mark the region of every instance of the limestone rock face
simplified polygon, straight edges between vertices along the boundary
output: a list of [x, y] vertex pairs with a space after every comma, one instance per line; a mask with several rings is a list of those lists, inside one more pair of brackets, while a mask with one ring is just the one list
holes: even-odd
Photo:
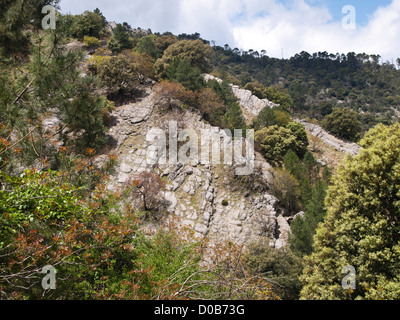
[[[157, 173], [166, 183], [166, 191], [160, 191], [159, 196], [165, 200], [165, 209], [168, 214], [178, 217], [182, 224], [191, 227], [199, 237], [207, 237], [212, 240], [219, 240], [228, 239], [236, 243], [245, 245], [257, 240], [267, 238], [272, 246], [282, 246], [286, 244], [287, 238], [287, 225], [283, 224], [279, 217], [281, 213], [277, 199], [268, 193], [268, 182], [271, 177], [271, 166], [257, 153], [254, 160], [255, 167], [254, 174], [246, 177], [247, 184], [243, 183], [243, 178], [235, 175], [235, 169], [240, 168], [244, 165], [234, 157], [232, 165], [216, 164], [212, 161], [204, 163], [202, 158], [196, 159], [185, 164], [179, 163], [165, 163], [159, 162], [155, 164], [153, 160], [160, 159], [161, 150], [151, 150], [151, 144], [147, 140], [149, 131], [161, 127], [168, 132], [167, 125], [171, 119], [167, 111], [159, 109], [153, 91], [149, 90], [147, 95], [141, 101], [116, 108], [113, 112], [114, 125], [109, 131], [110, 140], [114, 142], [114, 149], [110, 152], [118, 156], [119, 161], [114, 176], [110, 181], [108, 188], [112, 190], [117, 190], [125, 185], [128, 179], [145, 171]], [[218, 128], [214, 128], [202, 121], [196, 112], [183, 108], [181, 118], [185, 129], [190, 128], [199, 134], [199, 149], [203, 149], [205, 145], [201, 132], [221, 134], [221, 150], [230, 145], [234, 148], [234, 144], [239, 142], [223, 135], [223, 131]], [[212, 153], [212, 147], [209, 152], [211, 161], [219, 154]], [[256, 107], [254, 100], [252, 108], [260, 108], [261, 104]], [[224, 159], [221, 152], [220, 158], [222, 164]], [[98, 163], [105, 157], [99, 156]]]
[[269, 107], [271, 108], [277, 105], [267, 99], [259, 99], [257, 96], [253, 95], [251, 91], [243, 89], [241, 89], [237, 86], [233, 85], [232, 88], [233, 92], [238, 99], [240, 105], [254, 116], [258, 116], [258, 115], [265, 107]]
[[310, 132], [314, 136], [319, 138], [326, 144], [341, 152], [350, 154], [351, 155], [357, 155], [360, 151], [361, 147], [355, 143], [343, 141], [330, 134], [321, 127], [317, 125], [309, 123], [304, 120], [296, 120], [304, 126], [306, 130]]
[[[259, 99], [257, 96], [253, 95], [251, 91], [243, 89], [236, 85], [231, 85], [233, 92], [238, 99], [239, 105], [242, 107], [244, 115], [248, 120], [252, 120], [248, 117], [255, 117], [266, 107], [272, 108], [278, 106], [278, 105], [272, 102], [267, 99]], [[218, 82], [222, 82], [222, 80], [211, 75], [208, 74], [204, 75], [206, 82], [213, 80], [217, 80]]]

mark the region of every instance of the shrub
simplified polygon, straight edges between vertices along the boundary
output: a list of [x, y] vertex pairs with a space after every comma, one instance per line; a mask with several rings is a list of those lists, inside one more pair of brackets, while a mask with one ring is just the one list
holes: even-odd
[[211, 46], [205, 44], [200, 40], [183, 40], [169, 46], [165, 51], [162, 57], [156, 61], [155, 65], [155, 69], [157, 77], [161, 78], [165, 76], [168, 68], [172, 62], [175, 58], [179, 58], [181, 60], [185, 60], [189, 61], [190, 65], [197, 68], [202, 72], [209, 72], [210, 62], [213, 52]]
[[94, 54], [96, 55], [93, 55], [89, 58], [88, 63], [89, 68], [96, 73], [98, 69], [98, 66], [101, 64], [109, 61], [111, 57], [109, 56], [105, 56]]
[[298, 300], [301, 287], [301, 283], [299, 279], [303, 265], [302, 259], [295, 256], [288, 248], [274, 249], [264, 242], [250, 244], [246, 257], [246, 264], [249, 268], [252, 274], [260, 274], [272, 280], [270, 282], [275, 293], [283, 300]]
[[109, 58], [105, 58], [97, 67], [100, 84], [108, 90], [108, 94], [111, 100], [123, 99], [125, 97], [134, 95], [139, 85], [143, 83], [145, 79], [153, 76], [153, 70], [151, 58], [146, 55], [131, 51], [124, 51], [124, 52], [116, 56]]
[[292, 131], [286, 128], [275, 125], [260, 130], [255, 133], [255, 141], [258, 147], [263, 154], [267, 160], [273, 163], [277, 163], [281, 162], [285, 154], [290, 150], [296, 150], [298, 146], [298, 143], [295, 136]]
[[95, 49], [101, 46], [101, 41], [98, 39], [94, 37], [86, 36], [85, 35], [83, 41], [86, 46], [87, 47], [91, 49]]
[[205, 82], [201, 72], [197, 67], [193, 67], [188, 60], [182, 60], [177, 57], [173, 59], [173, 60], [168, 68], [166, 73], [166, 77], [170, 80], [175, 81], [180, 83], [187, 89], [192, 91], [199, 90], [205, 86]]
[[100, 33], [104, 26], [103, 18], [98, 14], [94, 12], [86, 11], [80, 15], [74, 16], [71, 28], [72, 35], [82, 41], [86, 35], [87, 36], [98, 38], [100, 37]]
[[334, 108], [333, 112], [324, 118], [322, 122], [322, 126], [328, 131], [337, 136], [341, 138], [353, 141], [357, 140], [360, 136], [361, 130], [361, 124], [358, 118], [358, 113], [348, 108]]

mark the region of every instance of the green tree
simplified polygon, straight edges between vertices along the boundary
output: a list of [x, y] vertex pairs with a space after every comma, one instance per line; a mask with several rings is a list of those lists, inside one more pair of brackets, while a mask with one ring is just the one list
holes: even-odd
[[229, 108], [224, 116], [223, 121], [225, 128], [230, 130], [241, 129], [246, 129], [246, 125], [241, 108], [240, 108], [239, 104], [235, 103], [229, 107]]
[[281, 205], [287, 210], [291, 213], [295, 213], [298, 209], [298, 202], [300, 195], [299, 184], [297, 180], [289, 171], [284, 168], [275, 168], [272, 173], [273, 173], [273, 179], [271, 183], [271, 191], [279, 200]]
[[[44, 32], [39, 30], [32, 30], [30, 37], [31, 42], [29, 59], [11, 59], [8, 64], [2, 64], [0, 103], [0, 122], [12, 131], [16, 140], [21, 139], [20, 148], [22, 152], [12, 155], [5, 151], [7, 158], [18, 162], [22, 165], [31, 165], [41, 159], [48, 159], [50, 167], [57, 166], [57, 151], [61, 144], [73, 145], [82, 151], [82, 147], [96, 148], [102, 146], [106, 140], [105, 130], [102, 119], [104, 114], [100, 110], [105, 106], [103, 98], [96, 93], [96, 81], [89, 76], [82, 77], [81, 65], [84, 57], [83, 53], [75, 50], [66, 51], [63, 45], [65, 37], [62, 30], [57, 29]], [[43, 123], [43, 119], [50, 116], [61, 119], [60, 126], [50, 138]], [[88, 111], [90, 115], [88, 121], [82, 121], [87, 117]], [[9, 165], [13, 165], [12, 160]]]
[[261, 111], [254, 122], [254, 129], [257, 130], [277, 124], [276, 115], [273, 109], [267, 106]]
[[351, 141], [355, 141], [360, 135], [361, 131], [361, 124], [358, 117], [358, 113], [348, 108], [334, 108], [333, 112], [324, 118], [322, 125], [326, 130], [332, 133], [337, 136]]
[[102, 25], [104, 29], [106, 27], [108, 23], [106, 18], [100, 10], [99, 8], [96, 8], [93, 12], [98, 15], [101, 19], [102, 21]]
[[266, 87], [259, 82], [257, 81], [253, 81], [248, 83], [247, 83], [244, 89], [249, 90], [253, 93], [252, 94], [256, 96], [261, 99], [265, 99], [266, 97]]
[[113, 36], [109, 41], [107, 45], [110, 50], [115, 54], [119, 53], [126, 49], [132, 49], [133, 47], [133, 39], [131, 38], [129, 33], [125, 26], [121, 24], [117, 24], [116, 28], [113, 31], [114, 35]]
[[181, 83], [186, 89], [194, 91], [202, 89], [205, 85], [205, 81], [200, 71], [197, 67], [193, 67], [188, 60], [182, 60], [176, 57], [172, 62], [167, 70], [166, 74], [168, 79], [174, 81]]
[[285, 127], [281, 127], [277, 125], [272, 126], [256, 131], [255, 138], [256, 143], [268, 161], [275, 163], [280, 163], [283, 159], [283, 158], [289, 150], [293, 150], [296, 154], [300, 155], [305, 152], [308, 141], [304, 127], [300, 124], [294, 123], [290, 123]]
[[279, 105], [282, 110], [288, 113], [292, 109], [294, 105], [294, 101], [290, 95], [285, 89], [280, 86], [273, 86], [265, 89], [264, 95], [264, 99], [265, 98]]
[[0, 23], [0, 56], [9, 56], [16, 53], [20, 54], [24, 53], [28, 53], [30, 40], [29, 37], [29, 33], [24, 31], [30, 28], [41, 28], [41, 22], [43, 18], [42, 9], [45, 5], [51, 5], [58, 8], [59, 0], [5, 0], [1, 2]]
[[252, 274], [261, 274], [271, 280], [271, 283], [274, 291], [282, 300], [298, 300], [301, 287], [301, 283], [299, 279], [302, 269], [302, 259], [296, 256], [287, 248], [275, 249], [271, 247], [266, 243], [261, 242], [250, 245], [248, 252], [246, 255], [246, 265], [249, 267]]
[[94, 78], [86, 78], [82, 80], [82, 85], [74, 98], [66, 107], [61, 110], [60, 118], [70, 131], [75, 133], [82, 132], [70, 142], [82, 152], [87, 148], [99, 149], [107, 143], [106, 128], [104, 124], [104, 111], [107, 106], [107, 100], [101, 96], [93, 94], [90, 88], [94, 85]]
[[172, 62], [176, 57], [180, 59], [189, 61], [192, 66], [198, 68], [202, 72], [208, 72], [210, 67], [210, 61], [213, 53], [212, 49], [209, 45], [205, 44], [200, 40], [183, 40], [169, 46], [165, 51], [162, 57], [156, 61], [155, 66], [156, 75], [161, 78], [165, 76], [167, 71], [169, 67]]
[[[314, 253], [306, 258], [306, 265], [302, 279], [304, 285], [301, 295], [303, 299], [399, 299], [400, 267], [400, 241], [399, 224], [400, 202], [400, 125], [396, 124], [392, 126], [378, 125], [369, 131], [359, 144], [363, 147], [359, 155], [352, 158], [348, 157], [338, 169], [333, 179], [333, 185], [329, 187], [326, 200], [327, 214], [323, 223], [319, 226], [314, 241]], [[340, 273], [345, 266], [353, 266], [357, 273], [357, 283], [356, 290], [352, 291], [344, 290], [341, 285], [344, 275]]]
[[84, 36], [89, 36], [99, 38], [102, 30], [105, 26], [104, 25], [103, 17], [97, 13], [89, 11], [85, 11], [84, 13], [80, 15], [74, 16], [71, 28], [72, 35], [77, 38], [81, 41], [84, 39]]
[[297, 216], [291, 225], [291, 233], [289, 237], [290, 248], [295, 254], [302, 257], [306, 255], [310, 255], [313, 251], [313, 241], [318, 224], [322, 222], [326, 214], [324, 203], [326, 195], [327, 185], [321, 181], [318, 181], [312, 189], [312, 193], [311, 198], [306, 207], [304, 217], [300, 216]]
[[296, 146], [294, 150], [299, 156], [303, 156], [306, 152], [309, 144], [307, 133], [303, 125], [297, 122], [289, 122], [286, 126], [286, 128], [290, 130], [295, 137], [296, 139]]
[[287, 170], [291, 172], [294, 176], [299, 177], [304, 173], [304, 167], [300, 159], [296, 153], [292, 150], [289, 150], [285, 155], [283, 159], [284, 165]]
[[157, 37], [154, 41], [154, 42], [156, 46], [159, 51], [159, 56], [161, 56], [163, 55], [165, 50], [171, 45], [176, 43], [178, 40], [176, 37], [171, 34], [172, 35], [165, 35], [164, 33], [164, 35]]
[[320, 170], [318, 163], [311, 152], [307, 151], [305, 155], [303, 160], [305, 171], [305, 172], [309, 178], [310, 176], [311, 181], [315, 182], [319, 174]]
[[150, 56], [154, 59], [158, 59], [160, 54], [158, 49], [155, 43], [156, 36], [152, 35], [148, 36], [146, 36], [140, 39], [135, 49], [139, 52], [141, 53], [145, 53]]
[[258, 146], [267, 160], [276, 163], [280, 162], [288, 151], [296, 149], [296, 138], [289, 129], [288, 129], [274, 125], [260, 130], [255, 132], [255, 141]]

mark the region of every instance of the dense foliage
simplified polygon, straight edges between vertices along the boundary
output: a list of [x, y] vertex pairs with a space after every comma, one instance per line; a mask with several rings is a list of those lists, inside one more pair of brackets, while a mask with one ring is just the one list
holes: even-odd
[[[342, 165], [333, 179], [333, 184], [328, 190], [328, 195], [326, 199], [327, 215], [323, 223], [319, 226], [315, 240], [315, 250], [306, 260], [306, 265], [302, 279], [304, 283], [302, 297], [306, 299], [399, 299], [399, 220], [400, 152], [400, 126], [397, 124], [392, 126], [379, 125], [369, 131], [361, 142], [363, 149], [358, 156], [346, 160]], [[357, 272], [357, 284], [355, 290], [346, 291], [341, 287], [341, 282], [344, 277], [341, 273], [343, 268], [348, 265], [354, 267]]]
[[[364, 53], [332, 54], [326, 52], [310, 53], [302, 52], [288, 59], [282, 59], [272, 58], [267, 55], [267, 51], [258, 52], [253, 50], [244, 51], [237, 48], [232, 49], [228, 46], [214, 46], [216, 54], [215, 66], [223, 65], [225, 72], [229, 73], [230, 81], [242, 86], [246, 86], [260, 97], [267, 97], [272, 101], [288, 101], [284, 104], [292, 107], [297, 116], [313, 118], [321, 120], [327, 115], [331, 113], [334, 107], [347, 107], [357, 113], [357, 117], [363, 126], [359, 133], [364, 132], [378, 123], [390, 124], [396, 116], [400, 102], [400, 97], [398, 90], [400, 83], [400, 73], [396, 66], [388, 62], [382, 63], [379, 55], [368, 55]], [[279, 92], [279, 100], [275, 100], [274, 95], [265, 95], [265, 88], [274, 92]]]

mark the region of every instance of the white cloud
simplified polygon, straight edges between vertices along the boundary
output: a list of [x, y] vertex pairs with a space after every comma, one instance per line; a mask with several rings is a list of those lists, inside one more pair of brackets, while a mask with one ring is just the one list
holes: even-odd
[[170, 31], [176, 34], [199, 32], [205, 39], [217, 41], [217, 44], [223, 46], [226, 42], [232, 47], [236, 47], [246, 50], [253, 49], [258, 51], [265, 49], [270, 56], [281, 57], [282, 49], [286, 58], [298, 53], [303, 50], [311, 53], [322, 51], [345, 53], [349, 52], [379, 54], [385, 59], [395, 59], [400, 56], [400, 0], [393, 0], [391, 4], [376, 11], [365, 26], [360, 26], [355, 30], [345, 30], [342, 26], [340, 21], [333, 21], [331, 14], [326, 7], [319, 5], [309, 5], [303, 0], [297, 0], [285, 1], [285, 6], [282, 1], [274, 0], [153, 0], [121, 0], [114, 2], [103, 0], [65, 0], [61, 2], [62, 8], [73, 13], [79, 13], [87, 9], [93, 10], [96, 6], [100, 8], [108, 19], [120, 22], [126, 21], [133, 26], [138, 26], [160, 32]]
[[283, 48], [285, 57], [293, 56], [303, 50], [312, 53], [320, 51], [327, 51], [331, 53], [346, 53], [350, 52], [376, 54], [380, 54], [383, 58], [388, 60], [400, 57], [400, 0], [395, 0], [388, 6], [380, 9], [375, 12], [368, 24], [355, 30], [347, 30], [342, 27], [341, 21], [334, 21], [326, 8], [312, 7], [300, 0], [296, 0], [291, 8], [281, 8], [277, 11], [272, 10], [270, 15], [249, 21], [245, 24], [233, 27], [236, 44], [242, 48], [258, 50], [266, 49], [268, 54], [275, 57], [280, 57]]

